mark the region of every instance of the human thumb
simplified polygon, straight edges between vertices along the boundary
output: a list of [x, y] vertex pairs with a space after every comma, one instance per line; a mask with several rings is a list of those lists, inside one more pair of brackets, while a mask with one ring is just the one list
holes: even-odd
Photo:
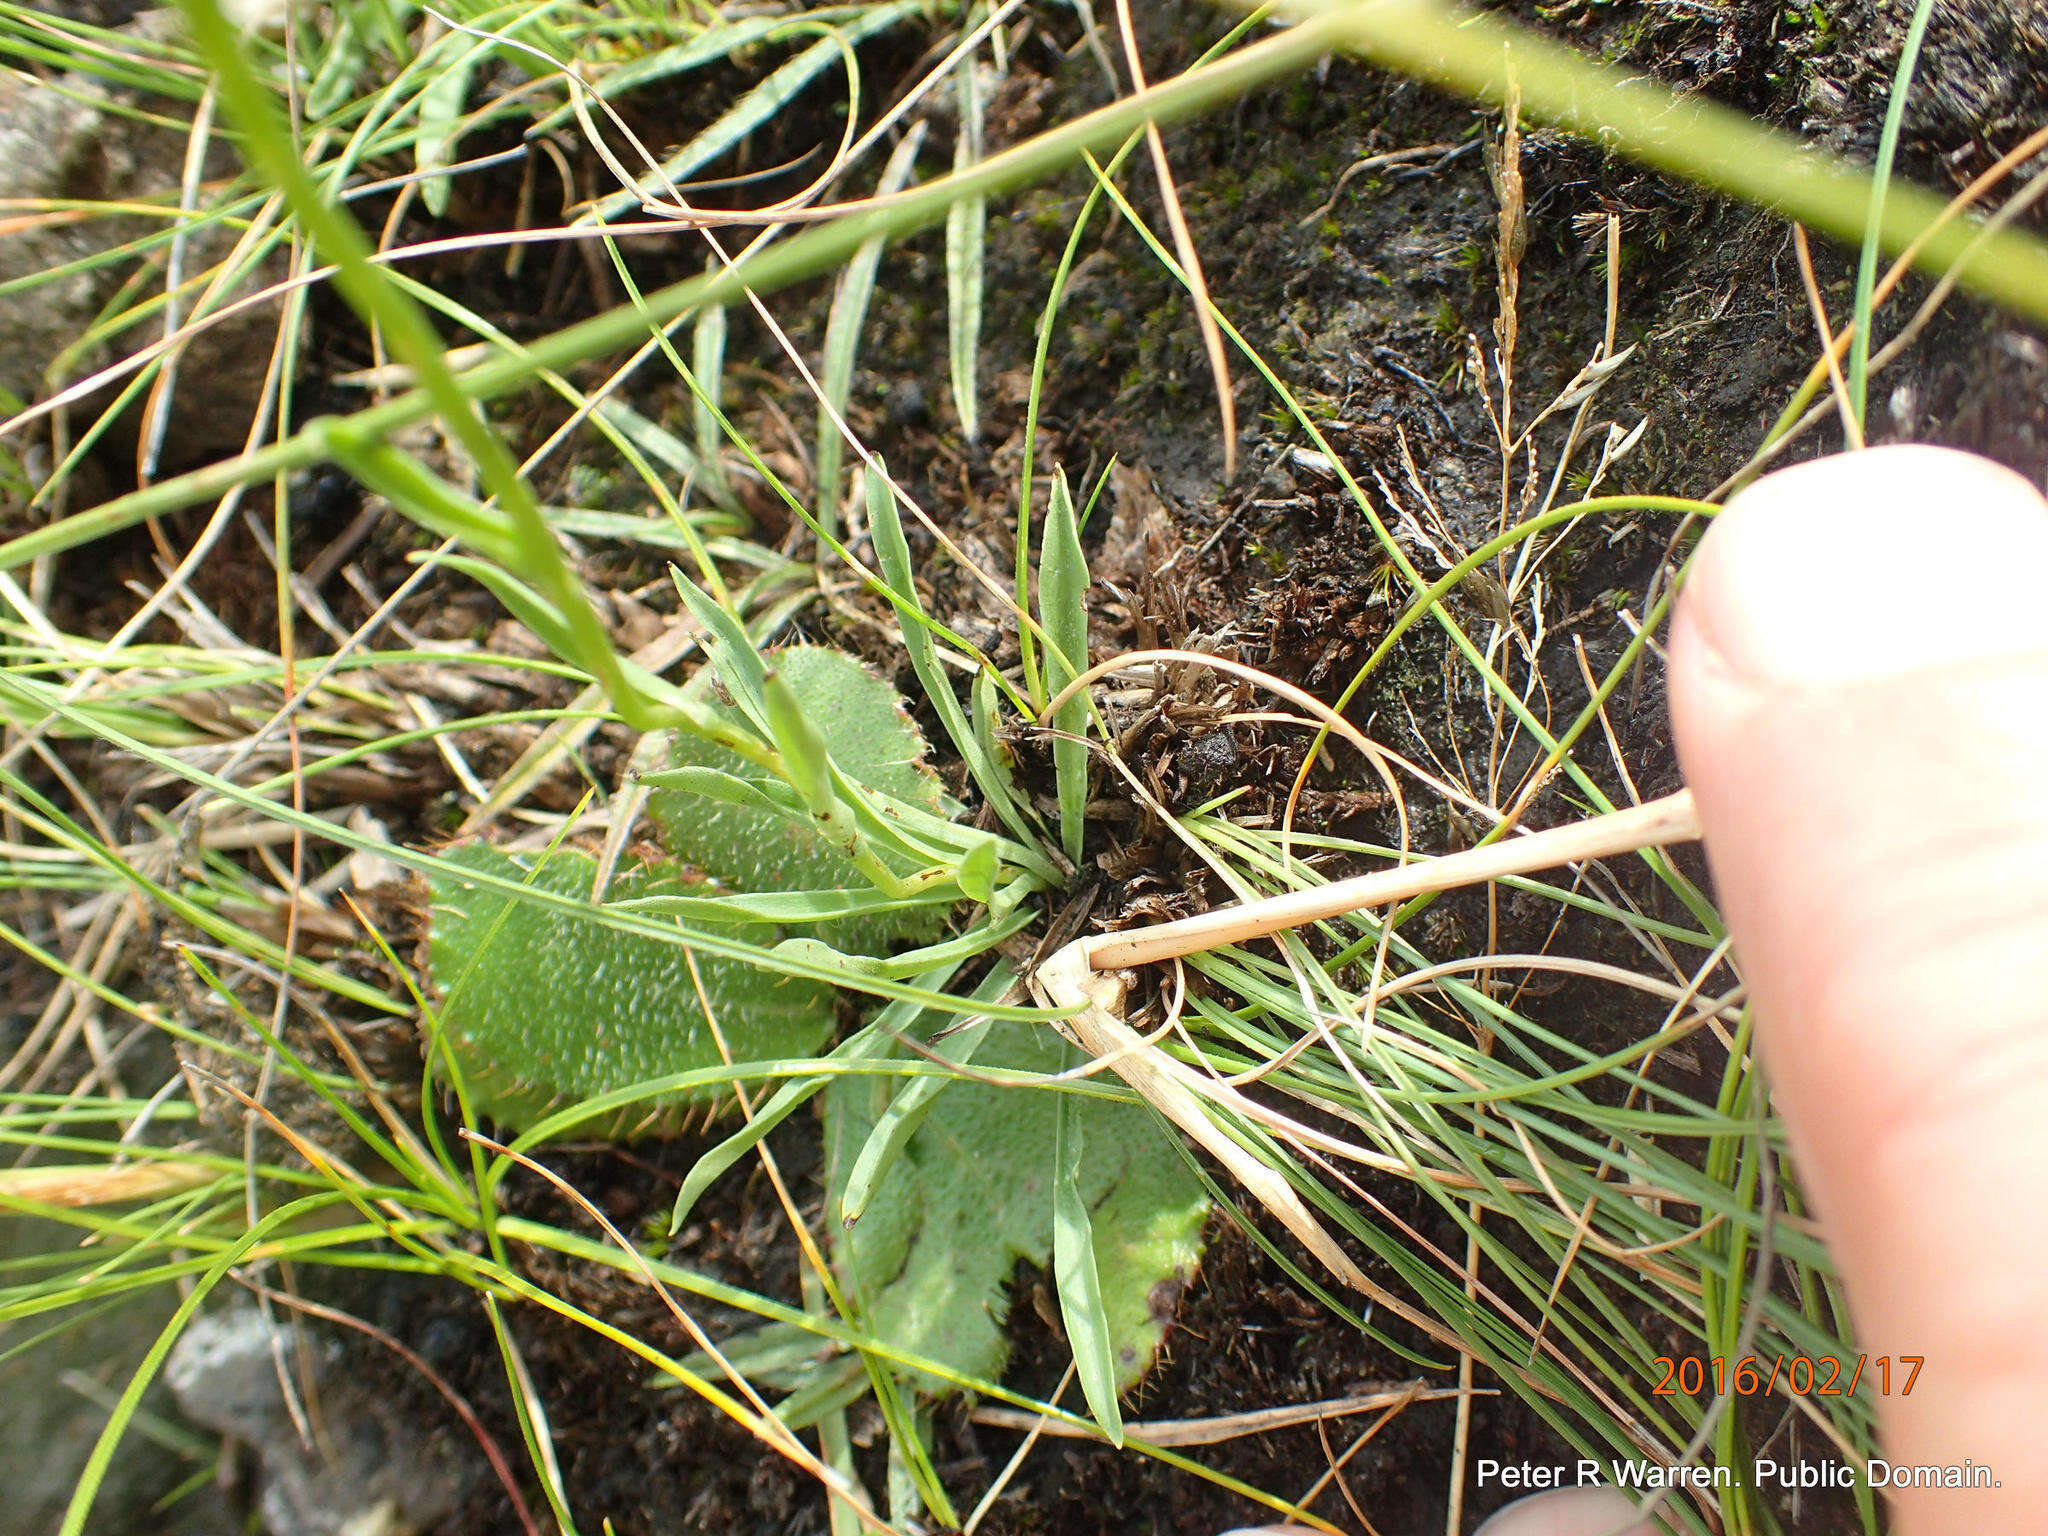
[[[1862, 1382], [1879, 1407], [1883, 1459], [1895, 1468], [1965, 1469], [1988, 1485], [1956, 1489], [1888, 1479], [1900, 1536], [2037, 1531], [2048, 1516], [2048, 1443], [2037, 1426], [2048, 1365], [2048, 1206], [2038, 1187], [2048, 1167], [2048, 637], [2040, 622], [2048, 573], [2048, 504], [2018, 477], [1970, 455], [1927, 448], [1888, 448], [1808, 464], [1767, 477], [1732, 502], [1702, 543], [1679, 604], [1670, 644], [1669, 689], [1679, 756], [1701, 813], [1709, 862], [1757, 1020], [1761, 1053], [1809, 1201], [1821, 1218], [1851, 1301]], [[1486, 1522], [1484, 1536], [1609, 1536], [1629, 1514], [1619, 1489], [1577, 1489], [1521, 1501]]]
[[1680, 760], [1700, 808], [1709, 862], [1756, 1015], [1763, 1063], [1789, 1130], [1800, 1176], [1841, 1268], [1890, 1464], [1984, 1469], [1990, 1487], [1895, 1491], [1895, 1528], [1905, 1536], [2040, 1529], [2048, 1503], [2048, 1446], [2038, 1426], [2048, 1347], [2048, 1036], [2048, 642], [2040, 623], [2048, 564], [2048, 503], [2016, 476], [1972, 455], [1900, 446], [1820, 461], [1769, 476], [1733, 502], [1701, 544], [1670, 637], [1669, 691]]

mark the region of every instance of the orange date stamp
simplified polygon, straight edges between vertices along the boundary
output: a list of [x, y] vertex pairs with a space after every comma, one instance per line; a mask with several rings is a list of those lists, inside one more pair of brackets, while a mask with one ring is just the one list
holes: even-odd
[[1651, 1362], [1658, 1379], [1652, 1390], [1654, 1396], [1701, 1395], [1763, 1396], [1781, 1390], [1800, 1396], [1852, 1396], [1867, 1382], [1882, 1396], [1909, 1396], [1924, 1364], [1925, 1356], [1859, 1356], [1852, 1357], [1790, 1355], [1746, 1356], [1732, 1361], [1727, 1357], [1657, 1357]]

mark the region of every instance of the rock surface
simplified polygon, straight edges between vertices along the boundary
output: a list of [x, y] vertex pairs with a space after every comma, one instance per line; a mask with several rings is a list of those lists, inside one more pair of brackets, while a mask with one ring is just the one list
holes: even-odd
[[[260, 1461], [260, 1513], [268, 1536], [347, 1536], [429, 1530], [459, 1508], [474, 1476], [475, 1455], [465, 1456], [466, 1444], [395, 1416], [391, 1397], [375, 1390], [374, 1377], [341, 1368], [346, 1354], [339, 1341], [268, 1319], [253, 1306], [202, 1316], [187, 1329], [166, 1363], [165, 1376], [183, 1412], [195, 1422], [251, 1445]], [[281, 1355], [290, 1370], [310, 1361], [317, 1436], [311, 1449], [303, 1443], [283, 1397], [276, 1362]]]

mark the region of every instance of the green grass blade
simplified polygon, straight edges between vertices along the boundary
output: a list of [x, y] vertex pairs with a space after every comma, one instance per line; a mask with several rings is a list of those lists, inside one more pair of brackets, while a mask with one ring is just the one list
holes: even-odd
[[279, 1208], [252, 1225], [206, 1269], [190, 1290], [144, 1356], [116, 1404], [75, 1485], [58, 1536], [82, 1536], [92, 1506], [121, 1439], [140, 1406], [142, 1398], [180, 1334], [212, 1290], [241, 1257], [284, 1223], [332, 1203], [339, 1196], [324, 1194], [305, 1197]]
[[[986, 196], [975, 195], [954, 203], [948, 213], [945, 245], [948, 282], [948, 330], [951, 389], [962, 433], [970, 444], [979, 442], [978, 391], [978, 358], [981, 331], [986, 231]], [[955, 70], [958, 123], [954, 160], [956, 175], [970, 170], [982, 160], [984, 114], [974, 53], [963, 54]], [[964, 24], [971, 29], [981, 14], [979, 6], [971, 7]]]
[[704, 469], [695, 451], [678, 436], [625, 403], [614, 399], [601, 402], [594, 414], [615, 428], [635, 446], [675, 473], [686, 478], [699, 475]]
[[[765, 16], [733, 20], [721, 19], [694, 37], [618, 66], [601, 77], [592, 93], [604, 100], [616, 100], [636, 90], [730, 58], [751, 47], [802, 30], [806, 22], [814, 25], [840, 19], [852, 13], [843, 8], [806, 13], [802, 16]], [[571, 120], [574, 107], [566, 102], [536, 120], [527, 136], [537, 136]]]
[[[1777, 211], [1850, 244], [1863, 237], [1873, 200], [1873, 179], [1866, 173], [1702, 96], [1681, 96], [1649, 79], [1600, 64], [1499, 16], [1426, 0], [1289, 0], [1277, 8], [1284, 14], [1332, 23], [1342, 49], [1391, 68], [1497, 104], [1519, 91], [1524, 115], [1570, 130], [1639, 162]], [[2048, 318], [2048, 245], [2033, 237], [2001, 238], [1969, 263], [1963, 283], [2022, 313]], [[1876, 222], [1881, 249], [1896, 255], [1939, 216], [1947, 200], [1918, 186], [1890, 188]], [[1918, 264], [1925, 270], [1946, 271], [1958, 262], [1978, 225], [1959, 219], [1929, 239]]]
[[709, 306], [699, 314], [692, 334], [692, 371], [697, 386], [692, 392], [693, 423], [696, 451], [704, 473], [707, 490], [722, 506], [732, 503], [732, 493], [722, 458], [725, 436], [721, 418], [727, 329], [727, 309], [723, 306]]
[[651, 199], [668, 199], [671, 185], [680, 185], [695, 172], [742, 143], [791, 104], [811, 83], [835, 64], [844, 64], [855, 77], [849, 81], [849, 94], [857, 98], [859, 87], [853, 50], [864, 41], [924, 11], [924, 0], [896, 0], [866, 9], [839, 26], [819, 29], [827, 34], [782, 65], [728, 109], [716, 121], [663, 162], [659, 172], [640, 177], [635, 187], [610, 195], [597, 204], [597, 216], [606, 220], [618, 218]]
[[1853, 416], [1860, 429], [1865, 422], [1873, 297], [1884, 213], [1906, 104], [1909, 97], [1921, 48], [1933, 9], [1933, 0], [1918, 0], [1903, 41], [1872, 172], [1872, 186], [1857, 269], [1853, 317], [1855, 327], [1846, 379]]
[[1000, 760], [991, 754], [983, 737], [966, 716], [941, 663], [917, 592], [910, 552], [893, 492], [884, 477], [871, 473], [866, 478], [868, 520], [878, 566], [898, 605], [906, 654], [927, 697], [985, 799], [1027, 849], [1037, 845], [1037, 831]]
[[478, 40], [455, 33], [456, 56], [435, 73], [419, 99], [419, 136], [415, 144], [415, 164], [422, 176], [421, 199], [430, 214], [437, 218], [446, 217], [452, 184], [445, 173], [454, 160], [461, 120], [475, 66], [484, 46]]
[[834, 785], [829, 746], [796, 693], [778, 671], [770, 670], [763, 677], [763, 698], [769, 726], [788, 773], [788, 780], [815, 816], [843, 813]]
[[[1049, 641], [1047, 667], [1050, 691], [1056, 693], [1076, 677], [1088, 662], [1088, 617], [1086, 604], [1089, 576], [1075, 508], [1062, 471], [1054, 475], [1045, 523], [1039, 585], [1040, 619]], [[1060, 734], [1052, 743], [1060, 811], [1062, 847], [1069, 861], [1078, 865], [1082, 857], [1088, 780], [1088, 747], [1081, 734], [1087, 729], [1088, 701], [1080, 694], [1062, 706], [1052, 725]]]
[[573, 641], [560, 614], [528, 586], [510, 573], [488, 562], [458, 555], [445, 555], [440, 562], [452, 570], [468, 575], [491, 592], [516, 620], [552, 649], [564, 654], [573, 649]]
[[580, 1536], [567, 1505], [567, 1496], [543, 1411], [521, 1356], [495, 1297], [486, 1293], [482, 1301], [501, 1355], [516, 1421], [530, 1461], [540, 1479], [545, 1496], [564, 1536]]
[[[677, 1232], [704, 1192], [802, 1104], [830, 1082], [824, 1075], [786, 1081], [755, 1111], [744, 1127], [699, 1156], [682, 1182], [671, 1215], [670, 1236]], [[884, 1055], [890, 1044], [889, 1034], [873, 1025], [846, 1039], [829, 1054], [828, 1060], [857, 1060]]]
[[[887, 1173], [910, 1138], [925, 1119], [938, 1095], [953, 1084], [954, 1079], [942, 1075], [916, 1078], [902, 1086], [879, 1116], [848, 1172], [840, 1202], [841, 1221], [850, 1226], [865, 1212], [878, 1182]], [[986, 1018], [950, 1033], [933, 1048], [946, 1060], [962, 1065], [969, 1064], [991, 1025]], [[987, 996], [996, 996], [1009, 981], [1007, 967], [997, 967], [1000, 983]]]
[[[1060, 1095], [1057, 1109], [1053, 1177], [1053, 1265], [1062, 1319], [1086, 1401], [1100, 1429], [1114, 1447], [1123, 1447], [1124, 1433], [1118, 1396], [1115, 1354], [1097, 1264], [1092, 1219], [1078, 1182], [1085, 1138], [1079, 1122], [1079, 1101], [1071, 1095]], [[1069, 1049], [1069, 1066], [1078, 1059], [1078, 1053]]]
[[[829, 311], [822, 351], [814, 481], [815, 514], [822, 528], [837, 537], [842, 488], [840, 483], [845, 444], [839, 423], [844, 420], [851, 397], [852, 380], [861, 334], [885, 243], [879, 237], [862, 244], [840, 274]], [[921, 121], [908, 132], [887, 163], [877, 187], [878, 196], [891, 196], [908, 184], [927, 126]], [[823, 560], [826, 547], [821, 543], [818, 557]]]

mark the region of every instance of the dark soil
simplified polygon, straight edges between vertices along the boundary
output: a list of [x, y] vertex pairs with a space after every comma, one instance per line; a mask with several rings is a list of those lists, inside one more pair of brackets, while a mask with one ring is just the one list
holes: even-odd
[[[1217, 300], [1284, 374], [1360, 478], [1411, 492], [1410, 469], [1462, 543], [1484, 538], [1498, 516], [1499, 450], [1463, 367], [1468, 333], [1486, 337], [1495, 314], [1495, 202], [1480, 149], [1497, 119], [1423, 87], [1339, 61], [1166, 136], [1183, 200]], [[1090, 484], [1114, 456], [1121, 469], [1090, 531], [1091, 557], [1118, 589], [1097, 607], [1099, 647], [1231, 636], [1246, 659], [1329, 696], [1385, 631], [1387, 571], [1358, 515], [1245, 369], [1237, 375], [1240, 471], [1223, 485], [1213, 395], [1186, 302], [1127, 229], [1086, 245], [1056, 335], [1039, 452]], [[1530, 232], [1521, 270], [1517, 400], [1546, 401], [1595, 351], [1604, 318], [1604, 215], [1623, 217], [1620, 334], [1639, 348], [1607, 407], [1649, 424], [1623, 485], [1702, 495], [1743, 463], [1816, 353], [1785, 225], [1537, 131], [1524, 141]], [[886, 257], [853, 421], [959, 538], [1005, 569], [1028, 370], [1044, 288], [1087, 186], [1071, 176], [997, 208], [991, 222], [981, 447], [960, 442], [945, 391], [943, 244], [933, 233]], [[700, 1403], [646, 1386], [647, 1368], [572, 1325], [531, 1309], [513, 1315], [585, 1531], [795, 1533], [826, 1529], [816, 1486]], [[1526, 17], [1582, 46], [1860, 155], [1873, 147], [1905, 8], [1852, 2], [1795, 13], [1774, 2], [1708, 7], [1565, 0]], [[1363, 1337], [1294, 1283], [1244, 1234], [1224, 1224], [1183, 1304], [1163, 1362], [1126, 1410], [1132, 1418], [1181, 1419], [1335, 1397], [1376, 1381], [1453, 1381]], [[2048, 472], [2048, 348], [2024, 326], [1958, 300], [1873, 391], [1873, 439], [1947, 442], [1999, 457], [2038, 484]], [[1976, 0], [1938, 8], [1923, 92], [1907, 119], [1903, 170], [1934, 188], [1959, 187], [2045, 114], [2048, 8]], [[1265, 1518], [1241, 1496], [1153, 1461], [1061, 1441], [1040, 1446], [982, 1529], [1003, 1536], [1216, 1533]], [[1406, 1534], [1444, 1529], [1453, 1405], [1428, 1402], [1396, 1416], [1312, 1507], [1340, 1527]], [[488, 1328], [468, 1291], [358, 1280], [336, 1295], [418, 1350], [466, 1394], [516, 1463], [519, 1437]], [[1220, 694], [1193, 689], [1132, 741], [1168, 805], [1192, 804], [1240, 783], [1269, 796], [1298, 766], [1299, 743], [1215, 725]], [[1553, 568], [1551, 631], [1580, 639], [1597, 674], [1620, 654], [1671, 529], [1645, 518]], [[798, 1262], [773, 1195], [759, 1174], [732, 1176], [707, 1196], [669, 1255], [719, 1278], [793, 1300]], [[1446, 695], [1439, 642], [1417, 631], [1353, 713], [1417, 758], [1485, 739], [1472, 697]], [[1090, 852], [1109, 886], [1092, 919], [1105, 925], [1189, 909], [1207, 895], [1137, 808], [1109, 806]], [[687, 1140], [558, 1155], [551, 1162], [627, 1232], [662, 1218], [701, 1143]], [[1099, 103], [1105, 85], [1077, 36], [1066, 13], [1045, 15], [997, 105], [1009, 138]], [[1289, 1498], [1305, 1493], [1368, 1420], [1255, 1435], [1190, 1453], [1206, 1466]], [[531, 1275], [577, 1305], [678, 1353], [689, 1343], [644, 1287], [593, 1268], [524, 1254]], [[1019, 1442], [956, 1406], [938, 1412], [936, 1461], [962, 1509], [972, 1506]], [[1628, 773], [1644, 797], [1678, 785], [1653, 667], [1612, 714]], [[1439, 902], [1420, 934], [1430, 945], [1545, 942], [1554, 908]], [[1014, 1386], [1049, 1394], [1065, 1362], [1038, 1275], [1023, 1272], [1012, 1317]], [[1472, 1443], [1506, 1459], [1570, 1460], [1573, 1454], [1515, 1397], [1479, 1399]], [[1225, 26], [1211, 9], [1177, 4], [1150, 8], [1146, 56], [1156, 79]], [[1384, 836], [1379, 798], [1350, 771], [1315, 779], [1309, 821]], [[442, 1400], [374, 1342], [349, 1340], [350, 1361], [446, 1435]], [[1635, 1021], [1566, 987], [1526, 1005], [1560, 1031], [1627, 1031]], [[991, 619], [920, 549], [944, 615], [972, 640], [1001, 642]], [[801, 1200], [817, 1208], [815, 1132], [799, 1120], [772, 1143]], [[503, 1497], [485, 1480], [448, 1536], [515, 1530]], [[511, 1202], [573, 1229], [596, 1229], [538, 1182], [513, 1180]], [[1553, 645], [1552, 716], [1569, 719], [1586, 695], [1568, 645]], [[1373, 1191], [1439, 1243], [1456, 1230], [1407, 1185]], [[1448, 151], [1361, 178], [1332, 196], [1344, 169], [1362, 156], [1423, 144]], [[1553, 949], [1604, 958], [1616, 936], [1576, 917], [1547, 939]], [[1850, 254], [1817, 251], [1830, 313], [1849, 313]], [[567, 313], [606, 296], [550, 269], [548, 307]], [[776, 369], [773, 347], [736, 311], [731, 352]], [[1142, 531], [1154, 507], [1186, 558], [1169, 575]], [[860, 1409], [854, 1427], [877, 1487], [883, 1437]], [[1847, 1509], [1806, 1505], [1799, 1530], [1847, 1529]], [[487, 606], [433, 616], [446, 634], [491, 623]], [[1468, 1531], [1503, 1498], [1468, 1488]], [[1143, 174], [1132, 179], [1140, 209], [1159, 224], [1158, 197]], [[1448, 847], [1460, 830], [1424, 822], [1419, 841]], [[875, 641], [852, 624], [831, 636], [856, 650]], [[1795, 456], [1836, 446], [1831, 420]], [[514, 313], [531, 295], [498, 291], [493, 308]], [[1583, 754], [1619, 793], [1612, 763]]]

